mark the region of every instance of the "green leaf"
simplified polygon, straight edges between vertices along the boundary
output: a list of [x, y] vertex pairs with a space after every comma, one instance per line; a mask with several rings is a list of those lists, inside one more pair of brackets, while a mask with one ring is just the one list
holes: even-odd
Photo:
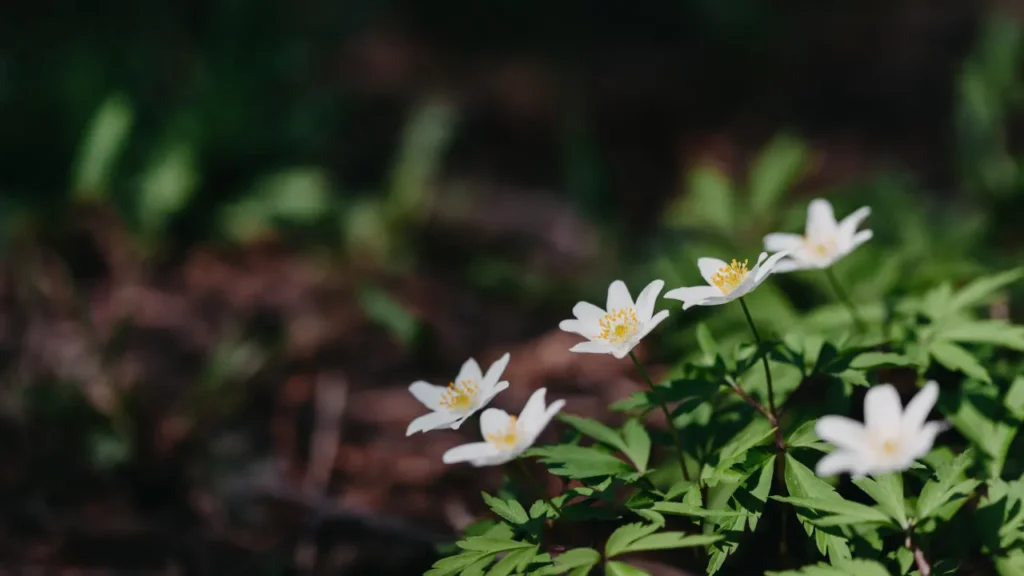
[[[819, 478], [809, 469], [798, 460], [787, 453], [785, 457], [786, 464], [784, 477], [787, 490], [793, 497], [818, 501], [827, 499], [842, 502], [844, 501], [831, 486]], [[833, 562], [843, 559], [849, 559], [851, 555], [846, 538], [818, 528], [813, 522], [811, 517], [797, 510], [797, 516], [808, 535], [814, 539], [819, 551], [829, 557]]]
[[619, 433], [607, 426], [595, 420], [581, 417], [569, 414], [559, 414], [558, 419], [576, 429], [586, 435], [625, 453], [627, 452], [627, 447]]
[[826, 444], [820, 440], [815, 431], [815, 419], [804, 423], [793, 432], [786, 441], [786, 445], [790, 448], [810, 448], [821, 451], [825, 450]]
[[550, 509], [549, 504], [543, 500], [539, 500], [534, 502], [529, 511], [529, 515], [531, 519], [546, 518]]
[[384, 329], [401, 345], [407, 347], [411, 346], [420, 332], [421, 326], [419, 318], [405, 305], [397, 300], [389, 293], [377, 287], [368, 285], [359, 291], [358, 297], [360, 306], [368, 318]]
[[721, 540], [722, 535], [687, 535], [682, 532], [661, 532], [637, 539], [619, 553], [624, 553], [702, 546], [706, 546]]
[[653, 533], [658, 530], [658, 525], [639, 523], [632, 523], [621, 526], [610, 535], [605, 546], [605, 557], [611, 558], [627, 551], [630, 544], [640, 539]]
[[901, 473], [890, 473], [875, 479], [864, 477], [853, 480], [853, 483], [870, 496], [878, 505], [880, 509], [897, 523], [900, 527], [905, 528], [909, 525], [906, 512], [903, 488], [903, 479]]
[[649, 573], [626, 563], [615, 561], [608, 561], [605, 565], [605, 576], [651, 576]]
[[858, 559], [849, 559], [847, 560], [834, 561], [831, 565], [822, 563], [806, 566], [798, 570], [786, 571], [767, 571], [765, 576], [891, 576], [888, 570], [882, 565], [875, 561]]
[[542, 568], [536, 573], [540, 576], [555, 576], [563, 574], [570, 573], [569, 576], [586, 576], [591, 570], [601, 559], [600, 553], [593, 549], [589, 548], [576, 548], [567, 551], [557, 556], [553, 560], [553, 565]]
[[938, 332], [938, 337], [943, 340], [981, 344], [990, 344], [1016, 350], [1024, 350], [1024, 326], [1014, 326], [1002, 320], [983, 320], [951, 325], [944, 327]]
[[990, 384], [991, 378], [986, 370], [970, 352], [958, 345], [948, 341], [938, 340], [931, 343], [928, 351], [936, 361], [948, 369], [961, 372], [970, 377], [976, 378]]
[[972, 459], [972, 454], [969, 450], [962, 453], [950, 462], [941, 466], [936, 471], [935, 478], [925, 483], [917, 502], [916, 520], [923, 520], [936, 515], [950, 501], [956, 499], [966, 500], [980, 482], [976, 480], [964, 478], [964, 474]]
[[881, 367], [898, 366], [896, 367], [911, 366], [915, 363], [911, 359], [899, 354], [880, 352], [866, 352], [858, 355], [849, 363], [849, 368], [857, 370], [869, 370]]
[[667, 514], [693, 517], [714, 518], [725, 518], [746, 516], [747, 514], [743, 512], [732, 510], [707, 510], [693, 504], [682, 502], [666, 502], [656, 502], [652, 507], [653, 510]]
[[176, 214], [187, 205], [199, 183], [196, 154], [193, 142], [183, 137], [171, 141], [159, 148], [151, 158], [142, 175], [135, 201], [137, 220], [141, 230], [152, 237], [164, 231], [170, 217]]
[[616, 476], [630, 473], [633, 469], [622, 460], [608, 453], [602, 452], [592, 447], [584, 447], [572, 445], [555, 445], [551, 446], [535, 447], [525, 453], [529, 456], [536, 456], [544, 463], [552, 466], [550, 469], [551, 473], [576, 479], [591, 478], [602, 476]]
[[806, 147], [800, 140], [781, 133], [770, 141], [757, 156], [750, 170], [749, 179], [749, 189], [751, 214], [758, 215], [773, 210], [789, 188], [803, 176], [807, 165], [808, 151]]
[[127, 142], [132, 128], [134, 117], [133, 109], [129, 100], [121, 94], [114, 94], [107, 98], [93, 116], [79, 145], [71, 179], [75, 199], [90, 201], [106, 199], [119, 160]]
[[706, 324], [702, 322], [696, 326], [696, 338], [699, 346], [708, 359], [714, 359], [720, 354], [718, 345]]
[[520, 525], [529, 522], [529, 516], [521, 504], [514, 500], [504, 500], [491, 496], [485, 492], [482, 492], [482, 498], [495, 514], [513, 524]]
[[779, 501], [810, 509], [829, 513], [839, 517], [833, 522], [845, 524], [867, 523], [890, 524], [891, 520], [886, 514], [875, 508], [840, 498], [829, 497], [817, 498], [805, 498], [774, 496], [773, 498]]
[[956, 311], [985, 303], [998, 291], [1024, 277], [1024, 268], [1017, 268], [1011, 270], [975, 279], [956, 292], [950, 304], [950, 311]]
[[537, 545], [531, 545], [526, 547], [513, 550], [500, 560], [487, 572], [487, 576], [509, 576], [515, 573], [522, 573], [538, 554], [539, 549]]
[[490, 552], [496, 554], [502, 552], [513, 550], [534, 547], [532, 544], [508, 539], [494, 538], [483, 536], [467, 538], [456, 543], [458, 547], [468, 551]]
[[1024, 376], [1018, 376], [1011, 384], [1005, 397], [997, 387], [972, 380], [965, 381], [961, 389], [961, 395], [954, 412], [946, 411], [949, 422], [962, 434], [982, 450], [989, 458], [987, 464], [990, 476], [997, 477], [1001, 474], [1010, 448], [1020, 426], [1020, 414], [1014, 414], [1024, 408]]
[[686, 175], [686, 193], [670, 204], [665, 213], [665, 224], [676, 227], [692, 226], [716, 229], [723, 232], [731, 230], [736, 219], [735, 200], [735, 192], [729, 179], [723, 172], [712, 166], [700, 165], [689, 170]]
[[747, 454], [751, 449], [763, 444], [774, 435], [774, 429], [770, 427], [764, 419], [758, 418], [745, 428], [719, 450], [719, 461], [714, 467], [706, 466], [701, 472], [701, 480], [711, 487], [729, 476], [735, 466], [745, 460]]
[[651, 448], [651, 441], [647, 432], [638, 419], [630, 419], [624, 425], [622, 429], [622, 436], [625, 442], [624, 452], [634, 464], [638, 472], [646, 472], [649, 460]]
[[434, 563], [431, 569], [424, 573], [424, 576], [452, 576], [465, 573], [463, 572], [471, 566], [484, 562], [488, 564], [493, 560], [494, 554], [483, 552], [466, 552], [460, 554], [443, 558]]

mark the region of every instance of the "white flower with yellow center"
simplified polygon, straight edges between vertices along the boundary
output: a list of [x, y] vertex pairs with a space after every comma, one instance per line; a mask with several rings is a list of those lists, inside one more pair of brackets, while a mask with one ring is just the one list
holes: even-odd
[[780, 262], [774, 272], [781, 273], [799, 270], [827, 268], [872, 238], [873, 234], [871, 230], [857, 230], [858, 226], [870, 215], [871, 207], [862, 207], [837, 223], [831, 203], [824, 199], [815, 199], [809, 203], [804, 235], [789, 233], [772, 233], [764, 237], [764, 249], [770, 252], [789, 251], [789, 257]]
[[815, 426], [816, 435], [838, 448], [818, 461], [816, 472], [819, 476], [828, 476], [848, 472], [855, 477], [884, 474], [889, 472], [906, 470], [917, 460], [929, 452], [938, 434], [947, 428], [947, 423], [940, 421], [925, 422], [937, 400], [939, 388], [936, 382], [928, 381], [903, 410], [900, 398], [895, 388], [888, 384], [874, 386], [867, 392], [864, 402], [864, 424], [842, 416], [826, 416], [819, 419]]
[[499, 409], [489, 408], [483, 412], [480, 419], [481, 431], [485, 441], [458, 446], [447, 451], [442, 457], [443, 462], [447, 464], [466, 462], [478, 467], [500, 465], [513, 460], [533, 445], [537, 438], [555, 415], [560, 411], [565, 404], [565, 400], [558, 400], [546, 406], [545, 400], [546, 388], [540, 388], [531, 395], [518, 418]]
[[408, 388], [411, 394], [433, 412], [417, 418], [411, 422], [407, 429], [407, 436], [417, 433], [444, 428], [458, 429], [461, 424], [474, 413], [488, 404], [492, 398], [509, 386], [508, 381], [499, 381], [511, 355], [507, 353], [491, 365], [485, 374], [481, 373], [480, 367], [472, 357], [463, 364], [455, 380], [446, 387], [433, 385], [424, 381], [416, 381]]
[[770, 256], [766, 253], [761, 253], [757, 262], [752, 269], [748, 269], [748, 260], [739, 262], [735, 259], [728, 263], [716, 258], [705, 257], [698, 259], [698, 267], [703, 278], [708, 282], [708, 286], [682, 287], [668, 291], [664, 297], [682, 301], [684, 310], [697, 306], [710, 306], [724, 304], [740, 298], [753, 291], [770, 276], [780, 259], [784, 258], [789, 253], [783, 252]]
[[625, 357], [643, 338], [669, 315], [668, 310], [653, 314], [656, 300], [664, 285], [663, 280], [655, 280], [645, 287], [634, 302], [624, 282], [616, 280], [609, 286], [607, 300], [607, 310], [590, 303], [580, 302], [573, 307], [574, 319], [564, 320], [558, 324], [561, 330], [581, 335], [589, 340], [573, 346], [570, 351], [584, 353], [609, 353], [620, 359]]

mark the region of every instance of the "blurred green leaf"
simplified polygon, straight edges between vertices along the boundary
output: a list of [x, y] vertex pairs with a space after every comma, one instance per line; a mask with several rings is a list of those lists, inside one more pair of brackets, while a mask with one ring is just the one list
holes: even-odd
[[110, 186], [119, 160], [131, 133], [134, 117], [134, 112], [130, 101], [123, 94], [115, 94], [108, 97], [100, 106], [92, 117], [80, 142], [73, 168], [72, 181], [74, 199], [81, 201], [95, 201], [107, 199]]
[[141, 231], [152, 239], [165, 231], [171, 217], [175, 215], [187, 205], [198, 185], [199, 179], [196, 163], [196, 152], [193, 147], [193, 143], [186, 139], [176, 139], [158, 149], [143, 172], [135, 201], [136, 214]]
[[783, 134], [775, 137], [761, 150], [754, 162], [749, 175], [750, 210], [752, 218], [763, 218], [763, 214], [774, 210], [789, 188], [803, 176], [806, 168], [809, 153], [802, 141], [788, 135]]
[[359, 291], [359, 302], [363, 311], [372, 321], [381, 326], [399, 343], [404, 347], [408, 347], [412, 345], [420, 332], [421, 324], [418, 318], [406, 307], [385, 291], [374, 286], [366, 286]]

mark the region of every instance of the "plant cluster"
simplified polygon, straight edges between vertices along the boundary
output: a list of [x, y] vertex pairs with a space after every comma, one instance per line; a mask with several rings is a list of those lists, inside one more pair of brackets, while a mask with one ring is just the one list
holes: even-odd
[[[648, 387], [610, 406], [626, 417], [620, 428], [561, 412], [565, 401], [546, 402], [544, 388], [534, 392], [518, 417], [485, 405], [510, 384], [500, 379], [510, 357], [506, 354], [485, 372], [470, 358], [447, 388], [416, 381], [409, 391], [432, 411], [410, 423], [407, 434], [458, 427], [479, 410], [482, 441], [450, 449], [442, 460], [476, 466], [519, 465], [509, 473], [528, 483], [511, 483], [498, 495], [482, 494], [497, 519], [474, 524], [428, 575], [590, 574], [597, 569], [614, 576], [647, 574], [629, 561], [634, 553], [683, 549], [668, 560], [713, 574], [748, 565], [769, 573], [818, 575], [953, 574], [979, 561], [1005, 576], [1024, 572], [1024, 465], [1017, 431], [1024, 420], [1024, 380], [1015, 351], [1024, 350], [1024, 328], [978, 312], [1024, 273], [1019, 269], [975, 279], [957, 288], [946, 282], [922, 292], [889, 296], [884, 314], [863, 314], [833, 273], [831, 267], [872, 238], [871, 230], [857, 230], [871, 210], [863, 207], [837, 223], [830, 203], [820, 199], [810, 202], [804, 234], [769, 233], [757, 262], [700, 258], [696, 264], [708, 285], [670, 289], [664, 297], [682, 301], [682, 309], [739, 303], [752, 337], [733, 346], [720, 345], [704, 323], [695, 328], [701, 356], [675, 365], [661, 382], [653, 380], [633, 349], [670, 314], [655, 308], [665, 282], [655, 279], [633, 299], [624, 281], [610, 284], [605, 308], [581, 301], [559, 328], [586, 338], [571, 351], [630, 358]], [[775, 274], [798, 271], [825, 275], [848, 311], [847, 327], [837, 332], [810, 323], [794, 323], [784, 334], [763, 334], [745, 297]], [[535, 459], [551, 474], [564, 479], [562, 492], [550, 497], [535, 480], [523, 459]], [[555, 416], [570, 428], [558, 444], [534, 445]], [[849, 416], [863, 397], [863, 422]], [[653, 413], [661, 413], [665, 426], [651, 425]], [[915, 392], [904, 407], [900, 392]], [[928, 421], [936, 405], [943, 419]]]

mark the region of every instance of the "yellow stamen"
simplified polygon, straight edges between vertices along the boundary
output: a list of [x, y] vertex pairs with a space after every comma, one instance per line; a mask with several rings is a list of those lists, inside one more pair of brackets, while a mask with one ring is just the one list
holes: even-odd
[[745, 279], [749, 272], [747, 268], [748, 259], [740, 263], [733, 259], [729, 265], [720, 268], [713, 274], [711, 279], [713, 284], [721, 290], [724, 294], [728, 294], [732, 291]]
[[451, 382], [441, 397], [440, 405], [447, 408], [452, 411], [466, 411], [472, 408], [476, 401], [479, 389], [478, 384], [473, 380], [466, 379], [457, 383]]
[[834, 238], [827, 238], [823, 240], [812, 240], [805, 236], [805, 245], [808, 251], [820, 257], [827, 257], [833, 254], [836, 249], [836, 243]]
[[599, 321], [601, 332], [597, 337], [613, 344], [622, 344], [629, 340], [639, 329], [639, 323], [637, 318], [635, 309], [631, 308], [622, 308], [620, 309], [611, 309]]
[[496, 445], [497, 447], [506, 449], [514, 447], [517, 444], [518, 438], [517, 417], [510, 415], [507, 427], [497, 433], [485, 435], [486, 439], [492, 444]]
[[899, 443], [893, 440], [888, 440], [883, 443], [882, 448], [882, 452], [887, 455], [891, 456], [896, 454], [899, 450]]

